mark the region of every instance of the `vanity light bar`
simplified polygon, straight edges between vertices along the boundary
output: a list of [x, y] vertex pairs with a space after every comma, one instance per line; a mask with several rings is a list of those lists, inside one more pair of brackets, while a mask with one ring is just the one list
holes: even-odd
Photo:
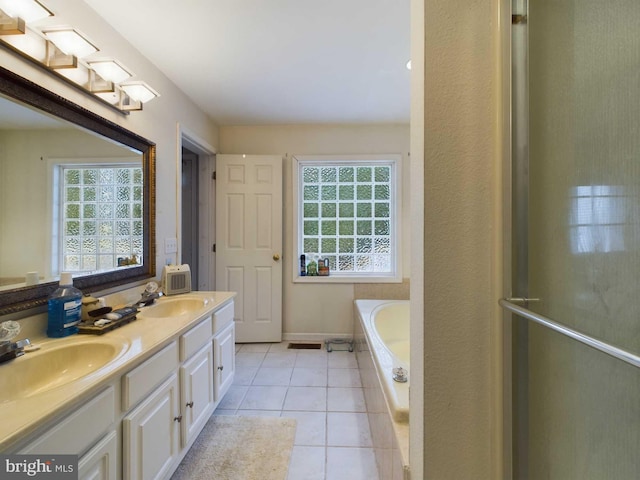
[[101, 77], [105, 80], [115, 83], [120, 83], [131, 77], [132, 75], [125, 67], [115, 60], [111, 59], [106, 59], [102, 60], [97, 60], [87, 61], [88, 66], [96, 72]]
[[11, 16], [2, 10], [0, 10], [0, 35], [20, 35], [24, 34], [26, 30], [26, 26], [25, 21], [21, 18]]
[[52, 12], [38, 1], [36, 0], [0, 0], [0, 9], [4, 11], [8, 16], [19, 18], [28, 23], [34, 22], [54, 15]]
[[47, 29], [42, 31], [46, 38], [52, 42], [63, 52], [68, 55], [72, 55], [81, 58], [98, 51], [98, 48], [94, 45], [75, 29], [70, 27], [59, 27], [61, 28]]
[[38, 0], [0, 0], [0, 42], [16, 53], [57, 75], [61, 79], [102, 101], [109, 106], [125, 113], [142, 109], [142, 104], [159, 96], [158, 92], [142, 81], [126, 81], [133, 76], [130, 71], [115, 59], [109, 58], [83, 61], [78, 60], [99, 51], [98, 47], [77, 30], [71, 26], [47, 27], [41, 30], [26, 23], [33, 22], [55, 15]]
[[119, 85], [122, 90], [132, 99], [140, 102], [145, 103], [159, 96], [157, 92], [144, 82], [142, 81], [135, 81], [133, 82], [124, 83]]

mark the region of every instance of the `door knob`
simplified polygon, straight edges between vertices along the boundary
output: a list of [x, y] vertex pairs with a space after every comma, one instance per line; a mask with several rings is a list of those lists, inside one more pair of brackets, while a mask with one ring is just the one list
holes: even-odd
[[280, 259], [280, 255], [278, 254], [274, 254], [273, 256], [273, 260], [275, 261], [279, 261]]

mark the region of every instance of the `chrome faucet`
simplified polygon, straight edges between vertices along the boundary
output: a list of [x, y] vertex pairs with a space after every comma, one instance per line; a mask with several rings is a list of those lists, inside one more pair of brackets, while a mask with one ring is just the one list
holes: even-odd
[[23, 339], [16, 342], [13, 342], [5, 340], [0, 342], [0, 364], [16, 358], [24, 354], [24, 348], [30, 345], [31, 343], [29, 339]]
[[142, 292], [141, 297], [134, 305], [137, 308], [149, 305], [154, 303], [156, 299], [160, 298], [163, 294], [159, 289], [157, 282], [149, 282], [146, 286], [144, 291]]
[[25, 354], [24, 348], [30, 345], [31, 343], [29, 339], [24, 339], [14, 342], [12, 341], [19, 333], [21, 329], [20, 324], [14, 321], [7, 321], [0, 323], [0, 364]]

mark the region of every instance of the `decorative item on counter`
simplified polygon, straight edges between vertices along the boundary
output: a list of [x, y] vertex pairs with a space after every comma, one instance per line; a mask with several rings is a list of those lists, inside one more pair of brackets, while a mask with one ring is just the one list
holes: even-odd
[[138, 265], [138, 261], [137, 257], [134, 253], [131, 257], [118, 257], [117, 262], [118, 267], [123, 266]]
[[26, 286], [38, 285], [39, 283], [39, 275], [37, 271], [30, 271], [32, 272], [27, 272], [25, 278], [25, 282]]
[[82, 300], [82, 324], [93, 324], [95, 320], [100, 318], [112, 311], [112, 307], [107, 307], [104, 298], [96, 298], [86, 294]]
[[309, 262], [307, 265], [307, 276], [317, 276], [317, 269], [318, 265], [316, 261], [314, 256]]
[[300, 257], [300, 276], [305, 276], [307, 275], [306, 266], [306, 258], [305, 254], [302, 254]]
[[330, 273], [329, 260], [328, 258], [323, 260], [322, 259], [318, 261], [318, 275], [321, 276], [329, 276]]
[[168, 296], [184, 293], [189, 293], [191, 290], [191, 274], [189, 264], [183, 264], [181, 265], [166, 265], [163, 267], [162, 278], [162, 283], [164, 294]]
[[63, 337], [78, 333], [78, 324], [81, 322], [82, 292], [73, 286], [72, 275], [70, 272], [62, 272], [60, 275], [59, 287], [51, 295], [48, 300], [48, 321], [47, 336], [57, 338]]
[[102, 307], [89, 313], [89, 317], [93, 317], [89, 321], [81, 323], [79, 327], [79, 333], [86, 334], [100, 335], [114, 329], [125, 325], [137, 319], [138, 309], [131, 306], [114, 309], [113, 311], [112, 307]]
[[89, 312], [90, 312], [100, 308], [100, 304], [98, 299], [94, 297], [87, 293], [82, 299], [81, 316], [82, 321], [86, 321], [90, 320]]

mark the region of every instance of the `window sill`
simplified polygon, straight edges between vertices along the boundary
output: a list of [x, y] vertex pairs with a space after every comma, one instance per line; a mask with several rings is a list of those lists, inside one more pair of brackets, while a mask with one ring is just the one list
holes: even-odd
[[393, 276], [368, 276], [364, 277], [346, 276], [340, 276], [336, 275], [332, 276], [301, 276], [297, 275], [293, 277], [293, 283], [308, 284], [345, 284], [368, 283], [402, 283], [401, 275], [397, 277]]

